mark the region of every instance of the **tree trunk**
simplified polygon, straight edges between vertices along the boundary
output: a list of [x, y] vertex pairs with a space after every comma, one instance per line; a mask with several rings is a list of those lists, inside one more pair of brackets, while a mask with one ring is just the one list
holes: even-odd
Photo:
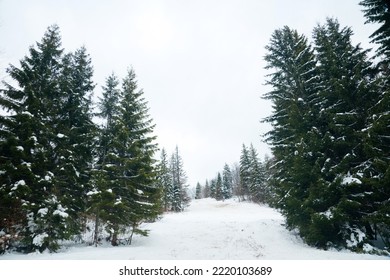
[[113, 246], [117, 246], [119, 245], [118, 240], [118, 226], [116, 225], [114, 225], [114, 229], [112, 234], [111, 245]]

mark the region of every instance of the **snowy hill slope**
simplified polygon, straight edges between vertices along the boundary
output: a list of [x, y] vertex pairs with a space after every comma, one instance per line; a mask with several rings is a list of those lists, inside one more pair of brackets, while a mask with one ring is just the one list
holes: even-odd
[[271, 208], [250, 203], [241, 203], [231, 200], [223, 202], [218, 202], [213, 199], [193, 200], [191, 206], [184, 213], [173, 213], [165, 214], [163, 218], [156, 223], [145, 224], [143, 228], [150, 229], [149, 237], [135, 236], [132, 246], [112, 247], [72, 247], [55, 254], [48, 253], [23, 255], [17, 254], [7, 254], [0, 257], [0, 259], [64, 259], [73, 260], [82, 259], [89, 260], [100, 259], [143, 260], [162, 259], [171, 260], [175, 259], [182, 260], [188, 260], [192, 259], [203, 260], [209, 259], [218, 260], [239, 259], [244, 260], [249, 259], [288, 260], [335, 259], [390, 259], [385, 257], [370, 255], [357, 254], [345, 251], [341, 252], [335, 251], [324, 251], [309, 247], [302, 242], [300, 238], [285, 229], [283, 225], [284, 219], [278, 212]]

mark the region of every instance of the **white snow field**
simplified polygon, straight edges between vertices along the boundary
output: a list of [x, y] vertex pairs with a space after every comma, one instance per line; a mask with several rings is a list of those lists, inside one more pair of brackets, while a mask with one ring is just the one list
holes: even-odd
[[190, 208], [181, 213], [169, 213], [164, 215], [161, 220], [150, 224], [145, 224], [142, 228], [150, 229], [149, 237], [135, 236], [132, 245], [116, 247], [106, 246], [97, 247], [87, 246], [63, 248], [59, 253], [36, 253], [25, 255], [12, 253], [0, 256], [0, 260], [30, 260], [81, 260], [210, 260], [254, 260], [258, 259], [269, 260], [358, 260], [371, 260], [390, 259], [388, 257], [365, 254], [358, 254], [347, 251], [340, 251], [332, 250], [328, 251], [320, 250], [307, 246], [297, 235], [285, 229], [283, 217], [276, 211], [268, 207], [250, 203], [228, 200], [223, 202], [212, 199], [192, 200]]

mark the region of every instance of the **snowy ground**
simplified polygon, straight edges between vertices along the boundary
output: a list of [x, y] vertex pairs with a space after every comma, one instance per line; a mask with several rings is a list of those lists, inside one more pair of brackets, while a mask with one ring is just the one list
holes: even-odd
[[231, 260], [235, 259], [244, 260], [264, 259], [269, 260], [322, 260], [331, 259], [336, 260], [345, 259], [350, 260], [359, 259], [363, 260], [374, 259], [388, 259], [390, 258], [371, 255], [356, 254], [346, 251], [325, 251], [312, 248], [304, 244], [299, 237], [288, 231], [283, 226], [283, 217], [277, 212], [270, 208], [250, 203], [241, 203], [231, 200], [223, 202], [218, 202], [213, 199], [193, 200], [189, 209], [182, 213], [173, 213], [165, 214], [163, 218], [155, 223], [143, 225], [151, 231], [149, 237], [136, 236], [131, 246], [114, 247], [108, 246], [96, 247], [72, 247], [64, 249], [60, 253], [51, 254], [47, 253], [23, 255], [19, 254], [7, 254], [0, 256], [0, 260], [13, 259], [25, 260], [29, 259], [38, 260], [58, 259], [63, 260], [93, 260], [97, 259], [106, 260], [151, 260], [155, 259], [164, 260]]

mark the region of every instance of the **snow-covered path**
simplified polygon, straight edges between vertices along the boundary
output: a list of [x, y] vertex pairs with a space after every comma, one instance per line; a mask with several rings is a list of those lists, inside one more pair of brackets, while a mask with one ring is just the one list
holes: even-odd
[[155, 259], [180, 260], [204, 260], [209, 259], [216, 260], [239, 259], [243, 260], [256, 259], [281, 260], [341, 259], [390, 259], [385, 257], [357, 254], [348, 252], [328, 251], [317, 250], [306, 245], [295, 235], [285, 229], [283, 225], [284, 219], [279, 213], [270, 208], [250, 203], [239, 203], [232, 200], [222, 202], [218, 202], [212, 199], [193, 200], [189, 209], [182, 213], [173, 213], [165, 214], [161, 220], [155, 223], [145, 225], [144, 228], [150, 229], [149, 237], [135, 236], [132, 246], [114, 247], [72, 247], [55, 254], [32, 254], [26, 255], [10, 254], [2, 255], [0, 259], [84, 259], [88, 260], [99, 259], [108, 260], [112, 259], [133, 260], [151, 260]]

